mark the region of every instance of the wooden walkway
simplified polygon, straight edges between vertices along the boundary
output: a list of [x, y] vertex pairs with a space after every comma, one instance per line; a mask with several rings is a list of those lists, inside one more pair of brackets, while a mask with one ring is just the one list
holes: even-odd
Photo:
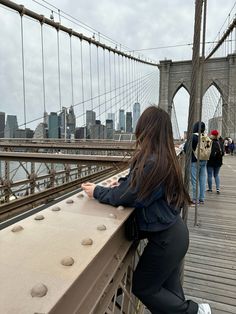
[[225, 314], [227, 313], [236, 314], [236, 156], [226, 156], [220, 172], [221, 184], [221, 192], [218, 196], [215, 191], [211, 193], [207, 192], [206, 197], [205, 205], [198, 208], [198, 219], [199, 225], [194, 228], [194, 208], [189, 208], [189, 213], [188, 224], [190, 232], [190, 246], [185, 261], [185, 266], [184, 289], [187, 298], [191, 298], [199, 303], [208, 303], [211, 305], [213, 314]]

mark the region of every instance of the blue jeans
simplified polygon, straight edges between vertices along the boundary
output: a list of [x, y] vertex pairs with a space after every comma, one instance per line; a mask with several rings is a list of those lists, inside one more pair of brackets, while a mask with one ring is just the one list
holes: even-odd
[[195, 200], [197, 199], [198, 200], [204, 201], [205, 197], [206, 183], [206, 167], [207, 161], [203, 160], [199, 162], [199, 181], [198, 196], [196, 199], [196, 187], [197, 169], [197, 162], [192, 162], [191, 165], [191, 175], [192, 191], [192, 195], [193, 195], [192, 199]]
[[216, 190], [219, 190], [220, 188], [220, 180], [219, 175], [220, 167], [209, 167], [208, 165], [207, 169], [208, 179], [208, 186], [209, 190], [212, 190], [212, 176], [214, 175], [216, 187]]

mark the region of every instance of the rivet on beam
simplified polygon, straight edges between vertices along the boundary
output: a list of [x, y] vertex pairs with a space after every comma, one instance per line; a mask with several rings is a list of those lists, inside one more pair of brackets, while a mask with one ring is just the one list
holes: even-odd
[[117, 217], [115, 214], [111, 213], [110, 212], [109, 217], [112, 218], [116, 219]]
[[11, 230], [13, 232], [18, 232], [23, 230], [25, 228], [21, 227], [23, 226], [18, 225], [14, 226]]
[[38, 215], [33, 218], [36, 220], [43, 220], [45, 217], [42, 215]]
[[55, 206], [54, 208], [53, 206], [51, 210], [55, 212], [58, 211], [62, 210], [61, 209], [59, 206]]
[[73, 199], [69, 199], [65, 202], [68, 204], [70, 204], [74, 203]]
[[61, 261], [61, 264], [65, 266], [72, 266], [74, 263], [74, 259], [72, 257], [68, 256], [64, 257]]
[[84, 198], [84, 194], [82, 193], [81, 193], [76, 196], [79, 198]]
[[92, 245], [93, 244], [93, 240], [90, 238], [86, 238], [82, 240], [81, 243], [83, 245]]
[[97, 226], [97, 230], [98, 230], [102, 231], [107, 229], [105, 225], [102, 224]]
[[34, 297], [42, 297], [46, 295], [48, 290], [48, 288], [43, 284], [42, 283], [35, 285], [31, 290], [31, 296]]

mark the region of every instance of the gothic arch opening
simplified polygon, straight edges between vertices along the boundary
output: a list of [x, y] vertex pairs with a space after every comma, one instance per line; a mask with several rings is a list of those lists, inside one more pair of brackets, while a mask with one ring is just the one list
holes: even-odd
[[[172, 108], [171, 117], [174, 136], [174, 138], [180, 138], [182, 139], [186, 137], [186, 134], [188, 122], [189, 101], [189, 94], [185, 86], [181, 85], [176, 91], [173, 98], [172, 103]], [[179, 132], [179, 137], [175, 137], [177, 132]]]
[[217, 87], [213, 82], [206, 91], [203, 97], [202, 110], [202, 120], [206, 125], [206, 132], [209, 133], [214, 129], [218, 130], [221, 135], [222, 133], [222, 96], [219, 89]]

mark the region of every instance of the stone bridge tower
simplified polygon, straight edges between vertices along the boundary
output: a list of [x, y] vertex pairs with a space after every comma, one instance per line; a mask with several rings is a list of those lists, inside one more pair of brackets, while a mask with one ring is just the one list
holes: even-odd
[[[213, 58], [206, 61], [204, 69], [203, 94], [204, 95], [208, 88], [212, 85], [214, 85], [222, 96], [223, 105], [222, 112], [222, 137], [229, 136], [235, 139], [236, 105], [236, 53], [223, 58]], [[192, 61], [184, 61], [172, 62], [172, 60], [164, 60], [166, 61], [161, 61], [158, 67], [160, 71], [159, 105], [162, 108], [171, 114], [172, 108], [172, 102], [175, 95], [182, 86], [190, 93], [192, 66]], [[195, 105], [194, 116], [194, 121], [198, 120], [200, 97], [198, 97]]]

